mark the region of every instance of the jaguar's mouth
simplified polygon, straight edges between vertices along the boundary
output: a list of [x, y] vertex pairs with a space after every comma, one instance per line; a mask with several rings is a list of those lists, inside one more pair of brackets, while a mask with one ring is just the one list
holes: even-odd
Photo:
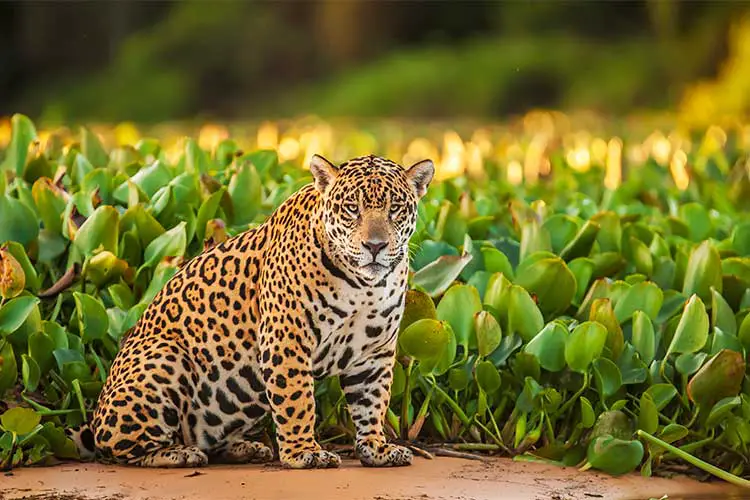
[[373, 261], [363, 266], [361, 266], [361, 268], [366, 270], [369, 272], [374, 273], [378, 273], [383, 271], [387, 269], [387, 266], [385, 266], [379, 263]]

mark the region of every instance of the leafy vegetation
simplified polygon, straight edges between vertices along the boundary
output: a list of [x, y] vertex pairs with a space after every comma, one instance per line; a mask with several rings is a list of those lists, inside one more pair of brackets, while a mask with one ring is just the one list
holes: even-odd
[[[389, 434], [427, 450], [436, 446], [495, 453], [622, 474], [638, 469], [647, 476], [682, 460], [744, 487], [750, 453], [750, 391], [746, 359], [750, 341], [750, 221], [747, 216], [750, 182], [746, 152], [737, 131], [728, 131], [717, 146], [714, 129], [700, 147], [676, 151], [664, 165], [657, 153], [628, 163], [625, 182], [611, 184], [612, 158], [580, 168], [580, 158], [561, 145], [545, 150], [551, 168], [520, 184], [511, 163], [485, 154], [481, 169], [433, 183], [420, 207], [417, 230], [412, 241], [412, 267], [388, 417]], [[0, 390], [7, 408], [0, 421], [0, 465], [10, 467], [76, 456], [61, 428], [77, 424], [91, 412], [121, 338], [183, 262], [213, 244], [262, 222], [283, 200], [311, 179], [297, 161], [280, 160], [275, 150], [241, 151], [233, 139], [220, 139], [208, 151], [192, 139], [183, 140], [176, 155], [151, 138], [110, 150], [86, 127], [73, 140], [51, 133], [42, 147], [32, 122], [19, 114], [13, 118], [13, 136], [2, 155], [0, 250]], [[354, 431], [337, 379], [319, 382], [316, 391], [320, 440], [330, 443], [350, 441]]]

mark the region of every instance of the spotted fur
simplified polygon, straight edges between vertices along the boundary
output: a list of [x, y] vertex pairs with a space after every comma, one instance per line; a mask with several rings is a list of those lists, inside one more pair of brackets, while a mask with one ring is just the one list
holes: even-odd
[[383, 422], [389, 399], [398, 328], [403, 311], [408, 269], [407, 244], [416, 226], [417, 205], [433, 175], [433, 164], [426, 160], [406, 169], [391, 161], [374, 156], [358, 157], [336, 167], [317, 155], [309, 165], [316, 182], [301, 189], [280, 206], [265, 223], [209, 249], [186, 264], [153, 300], [115, 358], [92, 421], [76, 434], [83, 456], [94, 454], [102, 461], [153, 467], [193, 467], [216, 461], [241, 463], [271, 461], [272, 451], [253, 439], [262, 418], [270, 411], [275, 425], [280, 461], [291, 468], [337, 467], [341, 461], [336, 454], [322, 450], [314, 436], [315, 410], [313, 379], [338, 374], [356, 430], [356, 453], [364, 466], [403, 466], [412, 462], [409, 449], [385, 442]]

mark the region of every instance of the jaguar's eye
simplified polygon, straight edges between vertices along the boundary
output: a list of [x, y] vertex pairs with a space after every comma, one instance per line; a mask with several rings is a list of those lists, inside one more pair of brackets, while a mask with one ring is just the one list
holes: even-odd
[[359, 212], [359, 208], [357, 204], [353, 203], [349, 203], [344, 205], [344, 209], [350, 216], [355, 217], [357, 216]]
[[401, 210], [402, 207], [399, 205], [391, 205], [389, 213], [391, 218], [395, 218]]

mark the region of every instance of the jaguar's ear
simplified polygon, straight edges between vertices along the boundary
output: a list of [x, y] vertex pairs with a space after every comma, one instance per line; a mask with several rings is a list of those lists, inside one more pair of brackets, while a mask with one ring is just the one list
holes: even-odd
[[322, 194], [326, 189], [335, 179], [338, 174], [338, 168], [320, 155], [314, 154], [310, 161], [310, 169], [315, 181], [315, 188]]
[[434, 175], [434, 163], [428, 159], [416, 163], [407, 169], [406, 174], [409, 179], [413, 184], [420, 199], [426, 192], [428, 186]]

